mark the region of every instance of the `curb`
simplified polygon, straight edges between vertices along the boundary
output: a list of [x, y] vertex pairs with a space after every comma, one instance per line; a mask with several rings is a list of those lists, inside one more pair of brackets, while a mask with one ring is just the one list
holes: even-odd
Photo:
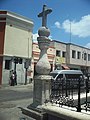
[[31, 84], [23, 85], [21, 84], [13, 86], [7, 85], [1, 85], [0, 87], [1, 91], [2, 89], [6, 89], [17, 88], [23, 88], [32, 87], [33, 85], [33, 83], [29, 83]]

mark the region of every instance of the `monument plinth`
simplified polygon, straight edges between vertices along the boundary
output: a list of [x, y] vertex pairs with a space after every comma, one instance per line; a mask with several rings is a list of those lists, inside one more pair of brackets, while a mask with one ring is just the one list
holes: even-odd
[[34, 77], [33, 95], [33, 103], [29, 105], [26, 109], [22, 109], [22, 112], [25, 114], [29, 115], [34, 118], [38, 120], [45, 120], [43, 119], [47, 120], [47, 116], [45, 112], [43, 111], [42, 106], [43, 105], [48, 101], [50, 100], [50, 90], [51, 76], [49, 75], [51, 67], [49, 62], [48, 59], [47, 55], [47, 51], [49, 47], [50, 43], [51, 40], [48, 38], [50, 34], [50, 30], [48, 29], [46, 25], [47, 19], [47, 15], [52, 12], [52, 10], [46, 7], [48, 6], [44, 5], [43, 6], [43, 11], [40, 13], [39, 13], [38, 17], [42, 17], [42, 27], [39, 28], [38, 33], [39, 37], [37, 39], [39, 47], [40, 51], [41, 50], [40, 54], [39, 59], [36, 65], [36, 69], [37, 75], [35, 76]]

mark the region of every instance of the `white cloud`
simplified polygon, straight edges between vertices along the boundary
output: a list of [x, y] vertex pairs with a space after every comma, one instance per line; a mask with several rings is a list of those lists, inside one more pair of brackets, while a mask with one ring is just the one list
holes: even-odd
[[50, 34], [49, 39], [53, 40], [52, 39], [52, 36]]
[[[39, 37], [38, 33], [34, 33], [36, 34], [33, 34], [33, 42], [37, 42], [35, 43], [39, 42], [37, 41], [37, 37]], [[47, 37], [52, 40], [52, 36]]]
[[36, 34], [33, 34], [33, 42], [37, 42], [38, 33], [34, 33]]
[[60, 22], [56, 21], [55, 24], [56, 27], [60, 29], [61, 27], [60, 26]]
[[89, 37], [90, 35], [90, 15], [85, 15], [87, 16], [83, 16], [80, 21], [76, 22], [76, 21], [65, 20], [62, 25], [63, 29], [65, 29], [66, 32], [70, 33], [70, 23], [71, 25], [71, 33], [72, 35], [76, 35], [80, 37]]
[[90, 48], [90, 43], [88, 43], [84, 46], [87, 48]]

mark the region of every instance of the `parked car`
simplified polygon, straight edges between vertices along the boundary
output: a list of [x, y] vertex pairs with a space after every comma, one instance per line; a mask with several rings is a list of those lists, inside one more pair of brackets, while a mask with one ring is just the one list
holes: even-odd
[[78, 80], [81, 80], [80, 85], [83, 86], [84, 86], [85, 83], [84, 78], [82, 71], [78, 70], [55, 70], [51, 72], [50, 71], [50, 75], [51, 75], [53, 80], [56, 81], [61, 81], [62, 83], [62, 79], [64, 84], [69, 81], [70, 82], [72, 82], [73, 86], [78, 86]]

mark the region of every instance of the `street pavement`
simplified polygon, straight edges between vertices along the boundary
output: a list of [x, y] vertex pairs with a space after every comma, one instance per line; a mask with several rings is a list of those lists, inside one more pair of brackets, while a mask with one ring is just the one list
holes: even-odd
[[33, 91], [32, 93], [33, 89], [33, 83], [26, 85], [9, 86], [1, 86], [0, 89], [0, 120], [35, 120], [23, 114], [22, 113], [20, 107], [24, 107], [22, 108], [26, 107], [32, 103], [32, 99]]

